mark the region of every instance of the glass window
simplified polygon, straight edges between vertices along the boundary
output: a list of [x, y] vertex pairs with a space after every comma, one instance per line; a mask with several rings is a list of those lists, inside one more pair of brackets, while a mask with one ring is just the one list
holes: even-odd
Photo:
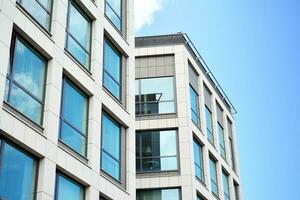
[[175, 113], [174, 92], [174, 77], [160, 77], [158, 78], [154, 78], [140, 79], [138, 80], [139, 84], [139, 88], [136, 94], [136, 115], [158, 114], [162, 114]]
[[137, 161], [136, 162], [138, 172], [157, 171], [168, 171], [177, 170], [177, 135], [175, 130], [170, 130], [166, 131], [150, 131], [137, 133], [136, 138]]
[[234, 153], [234, 149], [233, 142], [231, 137], [229, 137], [229, 144], [230, 142], [229, 146], [231, 155], [231, 162], [233, 170], [236, 170], [236, 167]]
[[84, 190], [83, 186], [68, 178], [60, 173], [58, 173], [57, 176], [56, 184], [56, 189], [55, 200], [64, 200], [68, 199], [77, 200], [84, 200]]
[[211, 157], [210, 159], [210, 164], [209, 162], [210, 169], [211, 185], [211, 189], [214, 194], [218, 196], [218, 185], [217, 178], [216, 163]]
[[200, 126], [199, 108], [198, 94], [196, 92], [192, 87], [190, 84], [190, 101], [191, 105], [192, 121], [198, 126]]
[[220, 153], [223, 158], [226, 159], [226, 152], [225, 148], [224, 133], [223, 128], [218, 122], [218, 127], [219, 139]]
[[82, 65], [87, 69], [89, 70], [90, 60], [90, 45], [91, 27], [91, 23], [90, 19], [86, 16], [85, 15], [73, 1], [70, 1], [69, 5], [67, 29], [66, 48], [75, 59]]
[[121, 31], [122, 27], [122, 0], [106, 0], [105, 3], [105, 14], [119, 31]]
[[88, 101], [88, 97], [67, 79], [63, 79], [63, 84], [62, 105], [61, 112], [61, 121], [60, 140], [81, 155], [86, 156], [86, 149], [87, 127], [87, 123]]
[[223, 181], [223, 186], [224, 196], [224, 200], [230, 200], [229, 186], [228, 181], [228, 175], [223, 171], [222, 177]]
[[210, 110], [209, 110], [207, 106], [205, 106], [206, 123], [207, 135], [207, 137], [210, 143], [213, 144], [214, 144], [214, 136], [213, 131], [212, 118], [212, 114]]
[[17, 0], [17, 3], [21, 5], [33, 18], [35, 20], [44, 28], [49, 31], [50, 29], [52, 6], [52, 0]]
[[198, 142], [194, 140], [193, 145], [194, 157], [195, 173], [196, 177], [202, 181], [204, 181], [204, 176], [203, 165], [203, 161], [202, 148]]
[[44, 58], [32, 49], [27, 45], [17, 36], [15, 40], [14, 52], [12, 56], [12, 65], [8, 72], [7, 76], [5, 100], [13, 107], [38, 125], [42, 125], [42, 116], [44, 101], [44, 96], [46, 73], [46, 62]]
[[36, 188], [37, 164], [37, 160], [7, 143], [0, 140], [0, 148], [1, 146], [0, 155], [0, 199], [15, 200], [35, 200]]
[[121, 153], [121, 128], [119, 124], [109, 116], [105, 113], [104, 113], [102, 117], [102, 140], [101, 169], [118, 181], [120, 181]]
[[137, 200], [180, 200], [180, 190], [178, 189], [156, 189], [154, 190], [138, 190], [137, 193]]
[[113, 47], [109, 41], [105, 39], [104, 46], [104, 66], [103, 83], [106, 89], [107, 89], [119, 100], [121, 100], [121, 54]]

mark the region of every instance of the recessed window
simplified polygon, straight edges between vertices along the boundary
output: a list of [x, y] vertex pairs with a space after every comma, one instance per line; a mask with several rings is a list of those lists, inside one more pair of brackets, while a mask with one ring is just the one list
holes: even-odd
[[223, 171], [222, 173], [223, 185], [224, 196], [224, 200], [230, 200], [229, 185], [228, 179], [228, 175], [227, 173]]
[[229, 137], [229, 145], [231, 157], [231, 164], [234, 171], [236, 171], [236, 164], [234, 152], [234, 147], [233, 136], [233, 132], [232, 127], [233, 129], [232, 125], [233, 126], [231, 121], [229, 121], [231, 120], [227, 118], [228, 135]]
[[136, 98], [136, 115], [162, 114], [175, 113], [174, 87], [174, 77], [160, 77], [158, 78], [152, 78], [140, 79], [136, 80], [136, 88], [137, 86], [136, 93], [135, 100]]
[[121, 67], [122, 63], [122, 58], [121, 53], [117, 51], [107, 39], [105, 39], [104, 42], [104, 62], [103, 67], [104, 65], [103, 80], [103, 84], [106, 89], [115, 97], [119, 100], [121, 100], [121, 81], [122, 71]]
[[211, 158], [210, 159], [209, 165], [210, 169], [211, 185], [211, 189], [212, 193], [218, 196], [218, 187], [217, 174], [216, 165], [216, 161]]
[[198, 100], [199, 98], [197, 93], [191, 85], [190, 86], [190, 95], [191, 111], [192, 120], [199, 128], [200, 124], [199, 109], [199, 100]]
[[224, 131], [222, 126], [218, 123], [218, 127], [219, 139], [220, 153], [223, 158], [226, 159], [225, 143], [224, 138]]
[[102, 140], [101, 145], [102, 143], [101, 150], [102, 148], [101, 159], [101, 169], [106, 173], [115, 179], [119, 181], [121, 181], [121, 126], [113, 119], [107, 114], [103, 111], [102, 120]]
[[197, 178], [203, 182], [204, 182], [204, 177], [203, 160], [203, 155], [202, 148], [198, 142], [194, 138], [193, 144], [194, 158], [195, 174]]
[[51, 17], [52, 7], [52, 0], [17, 0], [17, 3], [21, 5], [33, 18], [36, 21], [45, 29], [48, 31], [50, 30]]
[[77, 200], [84, 200], [85, 193], [84, 188], [83, 186], [71, 179], [60, 173], [57, 173], [56, 179], [56, 189], [55, 200], [64, 200], [68, 199]]
[[5, 90], [5, 96], [4, 100], [21, 113], [28, 118], [38, 125], [42, 125], [42, 118], [43, 114], [44, 100], [46, 73], [46, 60], [38, 53], [28, 45], [26, 44], [24, 40], [17, 36], [16, 36], [13, 41], [12, 47], [13, 49], [11, 57], [11, 66], [8, 71]]
[[136, 134], [136, 158], [137, 156], [136, 164], [137, 172], [142, 172], [165, 171], [170, 171], [177, 170], [177, 135], [175, 130], [168, 130], [164, 131], [152, 131], [140, 132]]
[[212, 144], [214, 144], [214, 138], [213, 129], [212, 118], [212, 114], [208, 107], [205, 106], [205, 109], [206, 123], [207, 137], [209, 142]]
[[38, 163], [36, 159], [2, 140], [0, 140], [0, 199], [15, 200], [34, 200], [36, 195], [36, 187], [37, 167]]
[[105, 14], [119, 31], [122, 31], [122, 0], [105, 0]]
[[61, 122], [60, 133], [59, 137], [62, 142], [71, 148], [82, 156], [86, 156], [86, 149], [87, 131], [88, 101], [88, 97], [70, 81], [64, 77], [63, 83], [62, 102], [61, 107], [62, 105], [61, 112]]
[[240, 198], [239, 191], [239, 187], [238, 182], [237, 184], [234, 180], [234, 190], [235, 200], [239, 200]]
[[137, 193], [137, 200], [174, 200], [180, 200], [180, 190], [176, 188], [174, 189], [163, 189], [145, 190], [138, 190]]
[[76, 60], [83, 66], [88, 70], [90, 69], [90, 59], [91, 27], [91, 21], [83, 12], [74, 2], [75, 1], [69, 1], [69, 5], [68, 18], [67, 27], [66, 48], [67, 50], [72, 56]]

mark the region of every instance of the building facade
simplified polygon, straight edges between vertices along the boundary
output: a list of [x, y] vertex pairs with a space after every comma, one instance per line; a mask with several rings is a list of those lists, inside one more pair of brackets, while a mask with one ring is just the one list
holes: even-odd
[[134, 200], [136, 191], [135, 184], [135, 153], [134, 62], [134, 1], [130, 0], [0, 0], [0, 131], [0, 200], [80, 200], [105, 199]]
[[137, 200], [153, 199], [158, 200], [188, 200], [192, 199], [203, 200], [242, 200], [241, 195], [238, 158], [235, 135], [235, 123], [233, 115], [236, 111], [207, 66], [186, 34], [178, 33], [179, 34], [141, 37], [136, 38], [136, 58], [135, 62], [136, 82], [135, 98], [136, 102], [136, 174]]

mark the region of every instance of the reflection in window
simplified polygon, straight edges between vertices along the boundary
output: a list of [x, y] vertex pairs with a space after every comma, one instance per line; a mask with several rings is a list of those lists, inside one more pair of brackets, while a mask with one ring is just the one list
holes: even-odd
[[223, 128], [218, 122], [218, 127], [219, 139], [220, 153], [223, 158], [226, 159], [225, 143], [224, 138], [224, 133]]
[[209, 167], [210, 165], [210, 169], [211, 185], [211, 189], [212, 193], [213, 193], [218, 196], [218, 185], [217, 178], [216, 163], [212, 158], [210, 158]]
[[89, 70], [90, 60], [90, 44], [91, 28], [91, 24], [90, 20], [78, 7], [73, 1], [70, 1], [69, 6], [69, 10], [67, 28], [66, 33], [67, 31], [66, 44], [66, 48], [71, 55], [82, 65], [87, 69]]
[[102, 118], [102, 143], [101, 164], [101, 169], [115, 179], [119, 181], [120, 181], [121, 176], [120, 178], [121, 156], [121, 128], [119, 124], [104, 112]]
[[37, 165], [37, 161], [32, 157], [15, 148], [9, 144], [5, 142], [0, 140], [0, 145], [1, 149], [0, 154], [1, 155], [0, 160], [0, 199], [15, 200], [34, 200], [35, 198], [36, 181]]
[[49, 31], [50, 29], [50, 24], [52, 8], [52, 0], [17, 0], [18, 5], [19, 4], [44, 28]]
[[55, 200], [64, 200], [68, 199], [77, 200], [84, 200], [84, 190], [83, 186], [82, 186], [69, 178], [68, 178], [60, 173], [58, 173], [57, 176], [56, 184], [56, 189]]
[[112, 45], [109, 41], [105, 39], [104, 48], [104, 68], [103, 81], [104, 87], [110, 91], [118, 100], [121, 100], [121, 55]]
[[206, 123], [207, 135], [207, 137], [210, 143], [213, 144], [214, 144], [214, 138], [213, 129], [212, 118], [212, 114], [210, 110], [209, 110], [207, 106], [205, 106]]
[[160, 77], [158, 78], [153, 78], [141, 79], [137, 80], [138, 84], [136, 86], [140, 89], [138, 89], [135, 97], [136, 101], [136, 115], [159, 114], [166, 114], [175, 112], [174, 93], [174, 82], [173, 77]]
[[190, 84], [190, 97], [191, 109], [192, 121], [198, 126], [200, 126], [199, 108], [198, 94], [196, 92]]
[[31, 49], [17, 36], [15, 40], [14, 52], [12, 56], [12, 65], [7, 74], [5, 99], [10, 105], [37, 124], [42, 125], [42, 116], [44, 101], [45, 78], [46, 68], [46, 62], [44, 58], [32, 49]]
[[122, 27], [122, 0], [106, 0], [105, 3], [105, 14], [119, 31], [121, 31]]
[[226, 172], [223, 171], [222, 175], [223, 183], [224, 199], [225, 200], [230, 200], [229, 186], [228, 181], [228, 174], [227, 176]]
[[61, 121], [60, 140], [81, 155], [86, 156], [86, 149], [87, 127], [87, 114], [88, 100], [87, 96], [68, 80], [64, 78], [63, 83], [62, 105], [61, 112]]
[[202, 148], [198, 142], [194, 140], [193, 145], [194, 157], [195, 173], [196, 177], [200, 180], [204, 182], [204, 178], [203, 161]]
[[136, 155], [137, 159], [136, 164], [137, 170], [138, 172], [157, 171], [166, 171], [177, 170], [177, 136], [175, 130], [170, 130], [168, 131], [153, 131], [143, 132], [137, 133], [136, 138]]
[[138, 190], [137, 193], [137, 200], [180, 200], [180, 190], [178, 189], [155, 189], [153, 190]]

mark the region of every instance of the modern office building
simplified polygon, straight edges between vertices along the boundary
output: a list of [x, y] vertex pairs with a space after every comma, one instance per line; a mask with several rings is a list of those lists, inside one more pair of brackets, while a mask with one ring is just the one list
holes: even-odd
[[241, 195], [238, 158], [235, 133], [235, 122], [233, 116], [236, 112], [234, 107], [186, 34], [179, 33], [170, 35], [162, 35], [136, 38], [136, 58], [135, 62], [136, 84], [135, 92], [136, 120], [136, 174], [137, 200], [181, 200], [242, 200]]
[[134, 1], [130, 0], [0, 0], [0, 129], [0, 200], [94, 200], [99, 199], [134, 200], [136, 191], [135, 182], [135, 147], [134, 52]]

